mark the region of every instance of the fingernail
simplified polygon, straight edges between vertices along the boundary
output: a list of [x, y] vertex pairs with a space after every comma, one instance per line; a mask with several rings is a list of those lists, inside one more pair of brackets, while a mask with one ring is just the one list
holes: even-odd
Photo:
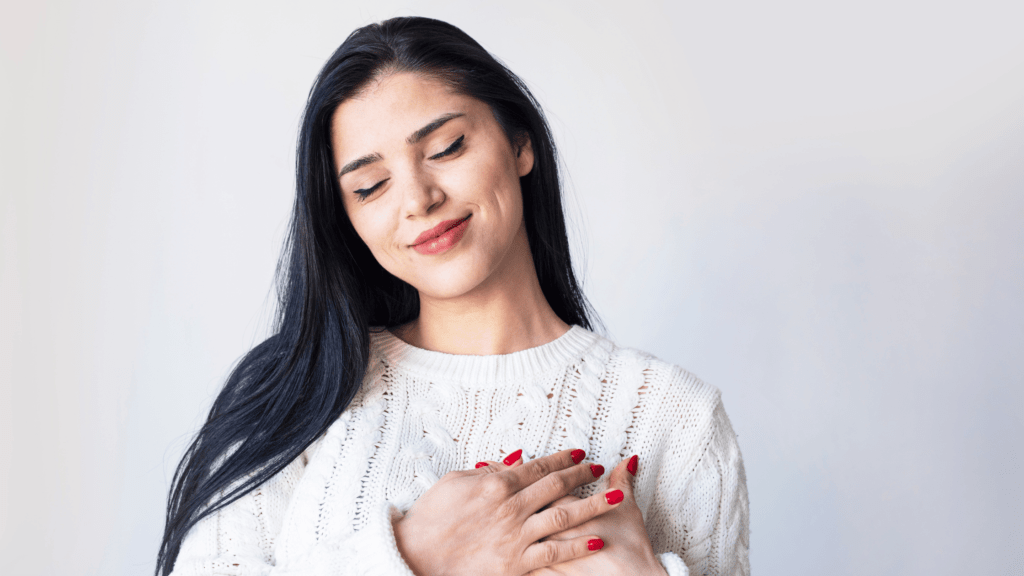
[[596, 464], [592, 464], [590, 467], [593, 475], [596, 478], [601, 476], [604, 472], [604, 467], [600, 465]]
[[520, 459], [522, 453], [522, 449], [519, 449], [508, 455], [503, 461], [504, 465], [510, 466]]
[[482, 462], [484, 461], [476, 463], [475, 468], [480, 469], [478, 468], [484, 467], [490, 465], [486, 462]]
[[623, 491], [617, 489], [606, 493], [605, 497], [608, 504], [613, 505], [618, 503], [622, 501], [624, 497]]
[[627, 470], [631, 475], [636, 476], [637, 471], [638, 467], [638, 455], [632, 456], [627, 465]]
[[586, 452], [580, 449], [576, 449], [571, 452], [571, 457], [574, 463], [578, 464], [583, 461], [586, 456]]
[[603, 540], [598, 538], [599, 539], [592, 539], [588, 541], [587, 546], [588, 544], [588, 549], [592, 551], [599, 550], [603, 548], [604, 544]]

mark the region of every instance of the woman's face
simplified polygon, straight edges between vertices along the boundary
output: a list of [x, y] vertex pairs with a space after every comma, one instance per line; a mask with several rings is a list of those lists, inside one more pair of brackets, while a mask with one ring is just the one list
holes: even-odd
[[339, 106], [332, 120], [332, 144], [344, 207], [354, 228], [379, 263], [393, 275], [409, 283], [423, 295], [444, 299], [464, 295], [475, 288], [515, 256], [528, 251], [519, 178], [531, 172], [534, 158], [528, 137], [516, 151], [484, 102], [456, 93], [441, 81], [411, 73], [388, 74]]

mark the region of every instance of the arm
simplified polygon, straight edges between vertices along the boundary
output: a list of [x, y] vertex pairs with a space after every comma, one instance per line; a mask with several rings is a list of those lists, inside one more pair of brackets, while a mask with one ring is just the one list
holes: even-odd
[[647, 514], [646, 525], [657, 552], [662, 552], [660, 558], [671, 576], [683, 573], [679, 571], [682, 564], [689, 568], [689, 574], [716, 576], [748, 576], [750, 572], [748, 555], [749, 539], [749, 508], [744, 467], [736, 437], [721, 401], [717, 399], [709, 423], [696, 453], [687, 458], [683, 429], [678, 425], [671, 435], [654, 497]]
[[[293, 494], [304, 469], [301, 457], [254, 491], [201, 521], [187, 534], [175, 563], [173, 576], [400, 576], [413, 576], [412, 565], [418, 576], [441, 574], [495, 574], [517, 576], [538, 568], [598, 552], [587, 545], [592, 536], [557, 542], [538, 542], [559, 529], [560, 518], [580, 524], [615, 507], [599, 495], [582, 502], [566, 515], [536, 512], [565, 492], [594, 479], [591, 471], [567, 450], [508, 471], [480, 470], [449, 473], [422, 495], [404, 517], [385, 501], [371, 514], [368, 524], [359, 531], [340, 530], [347, 518], [323, 518], [315, 505], [310, 515], [288, 514], [296, 500], [302, 506], [308, 504], [308, 493]], [[329, 494], [330, 498], [355, 498], [356, 494]], [[401, 553], [395, 534], [401, 537]], [[300, 532], [301, 538], [288, 538]]]

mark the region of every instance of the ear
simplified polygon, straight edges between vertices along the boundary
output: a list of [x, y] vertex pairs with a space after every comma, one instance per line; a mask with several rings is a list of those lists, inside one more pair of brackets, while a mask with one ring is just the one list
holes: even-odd
[[524, 177], [532, 171], [534, 164], [534, 154], [532, 146], [532, 142], [528, 134], [524, 132], [518, 136], [514, 145], [514, 149], [516, 153], [516, 158], [518, 177]]

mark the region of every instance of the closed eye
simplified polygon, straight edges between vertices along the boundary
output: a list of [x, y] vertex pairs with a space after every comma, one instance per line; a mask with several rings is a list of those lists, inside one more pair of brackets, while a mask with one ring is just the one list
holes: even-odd
[[429, 157], [430, 160], [436, 160], [449, 155], [453, 154], [459, 151], [463, 146], [464, 134], [457, 139], [447, 148], [443, 151], [433, 156]]
[[364, 199], [380, 188], [380, 187], [390, 179], [385, 179], [368, 188], [355, 190], [354, 194], [358, 195], [360, 199]]

